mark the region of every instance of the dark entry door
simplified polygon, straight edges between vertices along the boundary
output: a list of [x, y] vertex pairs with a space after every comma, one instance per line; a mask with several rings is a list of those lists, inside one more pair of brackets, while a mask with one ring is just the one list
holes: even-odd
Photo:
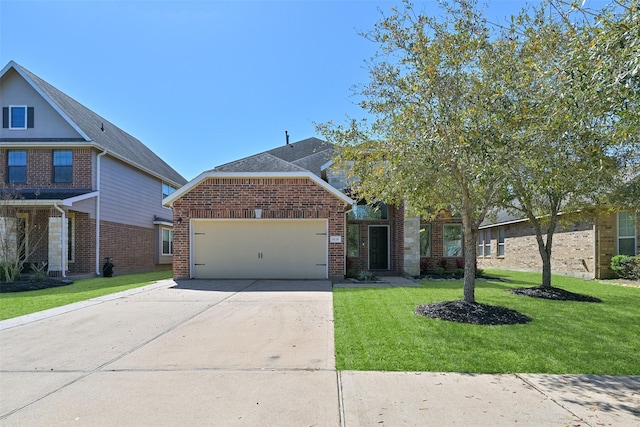
[[384, 226], [369, 226], [369, 268], [372, 270], [383, 270], [389, 268], [388, 251], [388, 227]]

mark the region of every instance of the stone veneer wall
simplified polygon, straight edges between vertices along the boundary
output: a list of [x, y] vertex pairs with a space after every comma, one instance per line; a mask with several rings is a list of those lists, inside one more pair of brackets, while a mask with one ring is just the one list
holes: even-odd
[[404, 274], [411, 276], [420, 276], [420, 217], [406, 217], [404, 223]]
[[190, 278], [190, 243], [189, 220], [193, 218], [203, 218], [246, 219], [255, 218], [255, 208], [262, 209], [262, 218], [327, 218], [329, 236], [342, 236], [341, 243], [329, 243], [329, 277], [343, 277], [345, 273], [345, 207], [344, 202], [308, 178], [208, 178], [173, 203], [174, 227], [174, 252], [173, 269], [175, 278]]

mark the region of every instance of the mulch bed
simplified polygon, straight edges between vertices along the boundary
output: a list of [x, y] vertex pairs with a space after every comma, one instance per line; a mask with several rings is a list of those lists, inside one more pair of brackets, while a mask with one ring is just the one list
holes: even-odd
[[34, 281], [36, 280], [21, 280], [9, 283], [7, 282], [0, 282], [0, 293], [18, 292], [47, 289], [54, 287], [65, 286], [73, 283], [72, 280], [50, 279], [49, 279]]
[[517, 295], [522, 295], [539, 298], [564, 301], [592, 302], [601, 304], [602, 300], [596, 297], [575, 293], [554, 287], [536, 286], [537, 287], [511, 289], [510, 292]]
[[514, 310], [503, 307], [477, 303], [470, 303], [463, 300], [458, 300], [454, 301], [447, 301], [418, 306], [414, 311], [415, 314], [430, 318], [436, 318], [449, 321], [481, 325], [504, 325], [523, 324], [531, 322], [531, 318]]

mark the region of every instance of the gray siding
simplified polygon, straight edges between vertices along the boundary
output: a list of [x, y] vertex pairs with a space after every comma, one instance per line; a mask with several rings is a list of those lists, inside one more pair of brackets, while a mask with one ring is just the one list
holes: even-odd
[[101, 158], [101, 220], [149, 228], [153, 227], [154, 215], [168, 219], [172, 218], [172, 210], [162, 206], [162, 181], [150, 175], [141, 172], [107, 155]]
[[76, 139], [81, 137], [70, 124], [66, 122], [53, 107], [40, 96], [33, 87], [28, 84], [15, 70], [11, 69], [3, 76], [0, 87], [0, 102], [2, 107], [7, 107], [10, 105], [26, 105], [34, 108], [35, 123], [33, 128], [28, 129], [12, 130], [0, 127], [0, 138], [16, 138], [25, 139], [37, 138]]

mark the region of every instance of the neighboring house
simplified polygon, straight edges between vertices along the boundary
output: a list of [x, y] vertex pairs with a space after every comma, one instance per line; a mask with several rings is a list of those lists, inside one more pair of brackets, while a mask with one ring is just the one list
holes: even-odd
[[[112, 258], [117, 272], [147, 271], [159, 268], [170, 268], [172, 261], [173, 216], [170, 208], [162, 206], [162, 199], [186, 183], [185, 179], [141, 142], [11, 60], [0, 72], [0, 102], [3, 114], [0, 132], [0, 190], [5, 213], [9, 207], [18, 212], [14, 218], [2, 217], [0, 232], [17, 242], [22, 240], [29, 248], [27, 262], [47, 262], [50, 275], [84, 274], [99, 273], [106, 257]], [[38, 230], [30, 235], [19, 230]]]
[[[637, 217], [634, 212], [621, 211], [599, 216], [594, 220], [585, 220], [563, 227], [559, 224], [553, 236], [552, 253], [552, 273], [567, 275], [591, 279], [596, 278], [600, 279], [616, 277], [610, 267], [612, 257], [619, 254], [634, 255], [640, 253], [640, 231], [637, 225]], [[478, 244], [478, 268], [497, 268], [539, 272], [543, 268], [534, 231], [528, 220], [513, 216], [502, 211], [495, 222], [485, 222], [480, 226]]]
[[[332, 169], [333, 145], [316, 138], [309, 138], [229, 163], [203, 173], [164, 200], [165, 205], [173, 208], [175, 228], [174, 237], [174, 277], [179, 278], [313, 278], [320, 279], [344, 277], [348, 270], [373, 272], [378, 275], [401, 274], [420, 275], [421, 241], [423, 258], [446, 259], [448, 267], [454, 265], [456, 259], [461, 257], [461, 226], [456, 219], [444, 219], [431, 223], [421, 223], [420, 218], [405, 218], [403, 206], [396, 207], [380, 204], [373, 206], [353, 200], [345, 194], [347, 187], [340, 172]], [[443, 230], [449, 240], [444, 243]]]

